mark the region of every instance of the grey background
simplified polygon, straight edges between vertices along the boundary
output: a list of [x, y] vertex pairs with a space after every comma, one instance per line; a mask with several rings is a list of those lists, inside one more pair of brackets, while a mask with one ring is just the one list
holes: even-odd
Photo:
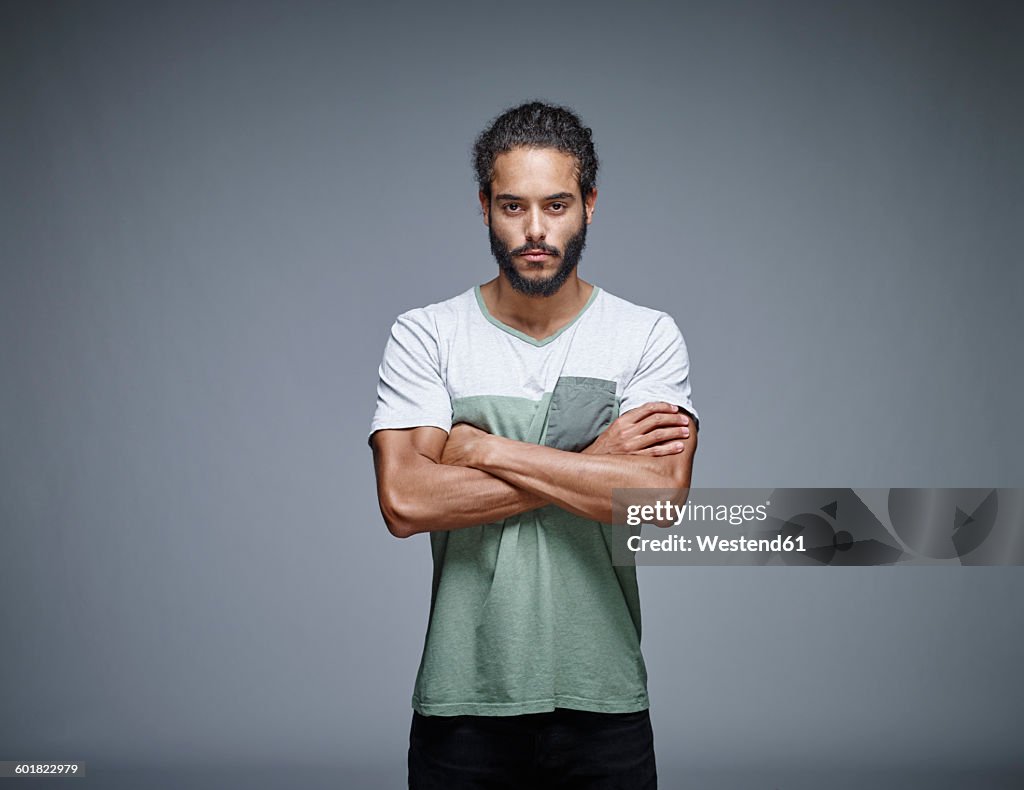
[[[379, 519], [366, 437], [380, 352], [396, 313], [452, 295], [494, 275], [467, 157], [473, 135], [504, 107], [535, 96], [572, 105], [594, 129], [603, 164], [597, 208], [580, 274], [617, 295], [673, 313], [690, 345], [694, 398], [704, 420], [694, 486], [1022, 486], [1021, 356], [1022, 7], [1016, 2], [419, 4], [381, 1], [357, 10], [336, 3], [19, 2], [0, 5], [0, 759], [85, 759], [91, 787], [402, 787], [412, 684], [426, 623], [431, 569], [427, 537], [396, 542]], [[1022, 779], [1023, 578], [1019, 568], [732, 569], [641, 568], [644, 632], [661, 780], [664, 788], [997, 787]]]

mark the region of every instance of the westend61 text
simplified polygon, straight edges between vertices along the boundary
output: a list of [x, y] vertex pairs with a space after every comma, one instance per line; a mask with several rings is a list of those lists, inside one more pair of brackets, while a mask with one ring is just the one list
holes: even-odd
[[626, 542], [630, 551], [679, 551], [683, 552], [695, 550], [732, 552], [736, 551], [777, 552], [805, 551], [803, 536], [792, 537], [779, 535], [769, 539], [751, 539], [744, 537], [732, 539], [724, 539], [717, 536], [698, 535], [691, 538], [675, 535], [660, 539], [645, 539], [633, 534]]

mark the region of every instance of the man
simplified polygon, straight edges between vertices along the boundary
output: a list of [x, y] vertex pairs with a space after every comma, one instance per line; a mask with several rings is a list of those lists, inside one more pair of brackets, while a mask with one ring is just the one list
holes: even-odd
[[[414, 691], [409, 758], [409, 788], [655, 788], [656, 773], [644, 661], [640, 649], [640, 613], [635, 568], [612, 565], [611, 491], [615, 488], [689, 489], [698, 418], [691, 403], [687, 348], [671, 316], [620, 299], [579, 278], [577, 268], [595, 207], [597, 162], [590, 131], [569, 109], [532, 102], [503, 112], [476, 140], [474, 159], [481, 207], [499, 276], [444, 302], [404, 312], [396, 321], [385, 349], [371, 434], [381, 513], [395, 537], [430, 533], [434, 570], [428, 630]], [[627, 262], [640, 273], [642, 261]]]

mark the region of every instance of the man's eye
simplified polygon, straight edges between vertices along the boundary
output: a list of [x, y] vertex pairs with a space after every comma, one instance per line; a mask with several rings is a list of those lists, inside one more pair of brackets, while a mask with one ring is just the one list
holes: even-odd
[[557, 211], [561, 211], [565, 207], [564, 203], [557, 202], [550, 204], [550, 208]]
[[509, 211], [513, 211], [518, 210], [519, 206], [519, 204], [515, 203], [510, 203], [505, 205], [505, 209]]

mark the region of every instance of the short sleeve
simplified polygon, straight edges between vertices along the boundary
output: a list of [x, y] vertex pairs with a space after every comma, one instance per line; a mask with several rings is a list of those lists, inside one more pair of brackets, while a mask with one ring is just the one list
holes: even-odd
[[620, 414], [652, 401], [663, 401], [678, 406], [690, 413], [699, 431], [699, 417], [692, 403], [689, 373], [689, 357], [683, 337], [674, 320], [667, 313], [661, 313], [656, 321], [649, 335], [636, 371], [624, 387], [620, 405]]
[[450, 432], [452, 422], [451, 400], [441, 373], [438, 338], [434, 322], [424, 310], [418, 309], [400, 315], [393, 325], [379, 369], [376, 408], [371, 424], [370, 436], [378, 430], [434, 426]]

